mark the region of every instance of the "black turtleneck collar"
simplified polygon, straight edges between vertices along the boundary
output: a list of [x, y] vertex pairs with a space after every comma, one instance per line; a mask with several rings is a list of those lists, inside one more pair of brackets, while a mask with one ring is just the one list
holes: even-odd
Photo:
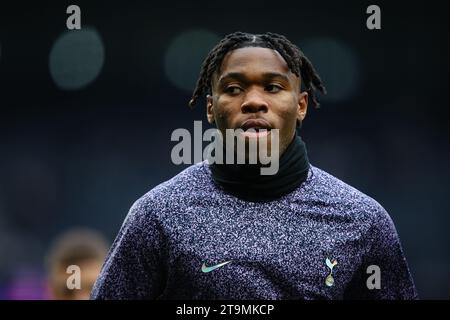
[[307, 155], [306, 147], [299, 135], [295, 135], [293, 140], [279, 159], [279, 169], [277, 173], [273, 175], [260, 175], [260, 165], [250, 164], [210, 164], [213, 180], [227, 192], [235, 196], [244, 200], [256, 202], [270, 201], [292, 192], [307, 178], [309, 169], [309, 161]]

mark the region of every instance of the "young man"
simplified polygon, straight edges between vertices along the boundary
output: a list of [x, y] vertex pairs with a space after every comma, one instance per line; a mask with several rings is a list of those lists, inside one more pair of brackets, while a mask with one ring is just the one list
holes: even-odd
[[[309, 163], [305, 146], [295, 131], [305, 117], [309, 99], [316, 106], [315, 89], [325, 92], [322, 82], [310, 62], [299, 49], [283, 36], [271, 33], [258, 35], [236, 32], [222, 39], [205, 59], [190, 105], [194, 105], [197, 99], [207, 92], [207, 119], [225, 135], [226, 129], [243, 129], [245, 140], [267, 138], [268, 144], [273, 143], [272, 130], [279, 129], [279, 169], [275, 175], [261, 175], [257, 164], [221, 164], [204, 161], [194, 165], [148, 192], [133, 205], [114, 243], [92, 292], [93, 299], [400, 299], [415, 299], [417, 295], [393, 222], [380, 204], [357, 190]], [[249, 134], [249, 129], [259, 129]]]

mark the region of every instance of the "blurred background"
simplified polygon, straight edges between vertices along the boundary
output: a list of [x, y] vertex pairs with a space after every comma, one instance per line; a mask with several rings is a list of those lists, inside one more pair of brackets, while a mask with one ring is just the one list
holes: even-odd
[[[283, 34], [300, 47], [313, 63], [324, 81], [329, 94], [321, 99], [321, 109], [310, 108], [302, 129], [311, 162], [374, 198], [384, 206], [394, 220], [421, 299], [450, 299], [450, 191], [448, 101], [449, 72], [448, 17], [443, 2], [431, 1], [424, 7], [405, 2], [317, 1], [252, 2], [152, 1], [131, 1], [114, 4], [104, 1], [59, 1], [51, 5], [40, 1], [30, 4], [0, 5], [0, 299], [53, 299], [50, 262], [65, 232], [82, 229], [110, 247], [133, 201], [154, 187], [187, 167], [173, 165], [169, 154], [176, 143], [170, 141], [171, 132], [178, 127], [193, 130], [193, 120], [203, 120], [206, 128], [204, 99], [192, 110], [187, 106], [204, 57], [223, 36], [234, 31], [261, 33], [269, 31]], [[368, 30], [366, 9], [372, 3], [381, 7], [381, 30]], [[67, 6], [75, 4], [81, 8], [81, 30], [67, 30]]]

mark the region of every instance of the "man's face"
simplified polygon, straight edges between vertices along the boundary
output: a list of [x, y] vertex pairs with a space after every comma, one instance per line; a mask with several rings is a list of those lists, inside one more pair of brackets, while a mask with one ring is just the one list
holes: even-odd
[[[307, 107], [307, 92], [300, 93], [300, 79], [290, 71], [285, 61], [277, 51], [268, 48], [252, 47], [246, 47], [231, 51], [225, 56], [221, 68], [214, 74], [212, 84], [212, 96], [207, 96], [207, 118], [210, 123], [216, 123], [217, 127], [225, 137], [225, 130], [242, 128], [244, 130], [251, 128], [266, 129], [279, 129], [279, 155], [283, 153], [294, 137], [297, 119], [302, 121], [306, 115]], [[267, 134], [268, 149], [271, 147], [271, 135], [269, 131], [256, 134], [244, 133], [245, 139], [258, 139]]]

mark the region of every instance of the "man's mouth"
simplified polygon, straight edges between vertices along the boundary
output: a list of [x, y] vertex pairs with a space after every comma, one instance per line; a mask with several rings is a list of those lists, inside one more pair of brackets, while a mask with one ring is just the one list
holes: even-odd
[[269, 122], [263, 119], [248, 119], [242, 124], [240, 128], [244, 131], [242, 134], [244, 137], [254, 138], [263, 137], [269, 135], [272, 128]]

